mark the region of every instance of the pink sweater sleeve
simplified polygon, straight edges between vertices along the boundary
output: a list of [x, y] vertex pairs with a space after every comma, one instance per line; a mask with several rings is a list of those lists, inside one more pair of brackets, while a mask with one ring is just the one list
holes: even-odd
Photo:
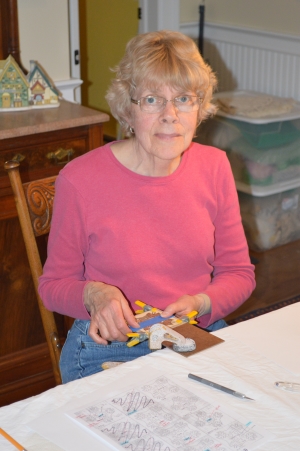
[[83, 303], [83, 289], [87, 282], [84, 277], [84, 256], [88, 249], [88, 239], [86, 231], [85, 216], [85, 207], [83, 199], [70, 183], [65, 179], [63, 175], [59, 175], [56, 182], [56, 190], [52, 223], [48, 244], [48, 257], [44, 267], [43, 275], [39, 279], [39, 292], [44, 304], [47, 309], [79, 319], [91, 319]]
[[218, 207], [216, 216], [214, 220], [215, 230], [215, 255], [213, 276], [211, 282], [203, 292], [207, 294], [211, 299], [212, 309], [211, 314], [205, 315], [200, 318], [199, 325], [205, 327], [219, 319], [225, 317], [230, 313], [238, 308], [250, 295], [255, 287], [254, 268], [250, 261], [248, 246], [241, 221], [239, 203], [235, 185], [229, 162], [224, 154], [225, 161], [223, 162], [222, 169], [216, 179], [215, 193]]

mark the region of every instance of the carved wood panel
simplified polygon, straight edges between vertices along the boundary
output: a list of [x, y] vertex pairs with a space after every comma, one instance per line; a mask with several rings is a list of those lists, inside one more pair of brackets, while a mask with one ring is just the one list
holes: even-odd
[[27, 202], [35, 236], [39, 236], [50, 232], [50, 225], [52, 216], [53, 204], [55, 189], [55, 183], [56, 177], [52, 177], [42, 181], [35, 181], [28, 184], [24, 187], [25, 195]]

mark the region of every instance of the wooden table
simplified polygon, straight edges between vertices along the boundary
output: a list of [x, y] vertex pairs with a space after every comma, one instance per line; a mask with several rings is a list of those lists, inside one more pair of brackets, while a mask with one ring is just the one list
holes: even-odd
[[[5, 161], [15, 159], [21, 162], [21, 176], [23, 182], [56, 175], [67, 161], [103, 144], [102, 123], [109, 119], [109, 115], [66, 101], [62, 101], [58, 108], [33, 109], [28, 111], [0, 112], [0, 281], [0, 406], [38, 393], [54, 385], [50, 361], [39, 312], [36, 301], [31, 275], [9, 180], [4, 168]], [[38, 246], [45, 258], [46, 243], [42, 239]], [[57, 317], [61, 333], [64, 327], [62, 317]]]

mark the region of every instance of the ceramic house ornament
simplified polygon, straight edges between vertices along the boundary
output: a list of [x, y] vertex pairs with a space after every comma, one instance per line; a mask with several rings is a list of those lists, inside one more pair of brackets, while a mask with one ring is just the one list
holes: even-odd
[[46, 108], [59, 106], [59, 101], [60, 93], [46, 72], [37, 61], [30, 61], [30, 70], [26, 77], [25, 75], [13, 57], [10, 54], [7, 59], [0, 61], [0, 112], [7, 111], [25, 110], [33, 108]]

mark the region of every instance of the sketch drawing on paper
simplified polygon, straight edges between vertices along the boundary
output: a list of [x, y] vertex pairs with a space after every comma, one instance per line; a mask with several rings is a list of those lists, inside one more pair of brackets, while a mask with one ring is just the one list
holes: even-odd
[[246, 421], [237, 414], [230, 412], [214, 402], [207, 401], [178, 385], [170, 379], [164, 376], [160, 376], [147, 383], [123, 392], [118, 395], [81, 408], [75, 412], [68, 412], [67, 415], [93, 433], [105, 440], [106, 436], [116, 443], [116, 449], [126, 449], [132, 451], [250, 451], [269, 439], [268, 434], [263, 430], [250, 421]]

